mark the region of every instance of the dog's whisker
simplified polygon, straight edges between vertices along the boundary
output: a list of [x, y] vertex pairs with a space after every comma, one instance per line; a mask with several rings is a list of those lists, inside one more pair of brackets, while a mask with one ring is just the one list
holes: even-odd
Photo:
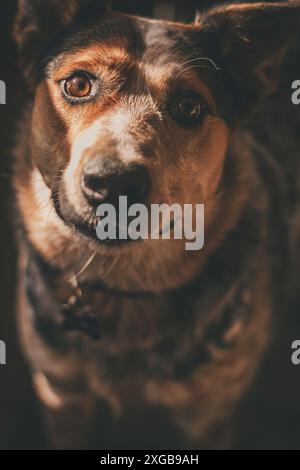
[[180, 71], [179, 72], [176, 78], [178, 79], [181, 76], [185, 73], [186, 73], [190, 70], [198, 68], [208, 69], [212, 70], [210, 66], [203, 64], [194, 64]]
[[94, 252], [88, 259], [84, 265], [76, 275], [75, 275], [77, 279], [84, 273], [94, 260], [97, 255], [97, 252]]
[[[204, 61], [209, 62], [209, 64], [213, 66], [213, 69], [217, 71], [221, 71], [221, 68], [217, 66], [215, 62], [211, 59], [206, 57], [199, 57], [197, 58], [191, 59], [184, 62], [180, 64], [181, 67], [188, 64], [192, 62]], [[212, 67], [208, 66], [206, 66], [210, 68]]]
[[146, 247], [145, 241], [143, 240], [142, 239], [140, 244], [139, 242], [139, 246], [144, 256], [150, 261], [151, 261], [151, 259], [150, 255], [147, 250]]
[[47, 187], [42, 187], [44, 188], [41, 188], [32, 195], [28, 200], [28, 202], [30, 202], [38, 195], [43, 191], [47, 190]]
[[53, 210], [54, 210], [53, 206], [51, 206], [48, 214], [45, 226], [47, 228], [48, 226], [50, 215]]
[[38, 205], [29, 216], [29, 219], [31, 219], [34, 214], [39, 210], [43, 210], [47, 208], [47, 206], [52, 202], [48, 200], [44, 201], [46, 200], [42, 201], [38, 204]]
[[[48, 199], [46, 200], [41, 201], [38, 205], [30, 215], [29, 218], [30, 218], [34, 215], [37, 210], [41, 210], [46, 209], [48, 205], [50, 205], [50, 209], [53, 209], [52, 201]], [[53, 195], [54, 200], [58, 197], [59, 193], [58, 192], [54, 192]], [[49, 218], [49, 215], [48, 216]]]
[[108, 279], [107, 278], [112, 271], [114, 269], [118, 262], [120, 258], [121, 254], [119, 252], [119, 254], [115, 256], [108, 270], [104, 275], [103, 277], [102, 275], [102, 280]]

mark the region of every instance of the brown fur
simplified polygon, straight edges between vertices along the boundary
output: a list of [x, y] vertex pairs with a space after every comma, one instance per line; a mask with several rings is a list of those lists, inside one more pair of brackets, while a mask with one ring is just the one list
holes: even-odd
[[[173, 423], [184, 433], [180, 445], [214, 447], [222, 445], [210, 439], [213, 430], [231, 416], [240, 398], [251, 382], [269, 339], [272, 314], [272, 280], [268, 244], [271, 229], [268, 225], [269, 195], [246, 140], [237, 133], [237, 125], [262, 97], [276, 90], [280, 64], [297, 35], [300, 15], [299, 4], [235, 5], [209, 10], [195, 27], [133, 18], [113, 13], [106, 14], [102, 8], [67, 1], [57, 8], [54, 0], [49, 11], [56, 19], [54, 31], [37, 33], [44, 19], [36, 9], [24, 12], [26, 1], [21, 3], [16, 29], [26, 74], [35, 91], [23, 123], [14, 176], [18, 205], [26, 234], [35, 254], [23, 246], [20, 273], [30, 270], [36, 288], [20, 283], [20, 323], [25, 350], [34, 369], [38, 395], [59, 421], [55, 430], [59, 446], [92, 446], [87, 429], [92, 427], [98, 400], [106, 400], [117, 415], [128, 409], [159, 406], [167, 410]], [[115, 152], [126, 166], [133, 162], [145, 165], [151, 177], [152, 186], [148, 203], [205, 203], [206, 241], [204, 251], [185, 252], [184, 240], [149, 240], [120, 248], [106, 247], [83, 235], [60, 217], [53, 204], [53, 197], [60, 201], [61, 211], [77, 212], [86, 221], [92, 221], [92, 214], [79, 189], [83, 165], [96, 149], [100, 153]], [[63, 332], [61, 307], [73, 292], [68, 281], [75, 275], [89, 306], [100, 317], [103, 339], [95, 343], [81, 332]], [[198, 128], [181, 128], [168, 114], [168, 98], [178, 89], [200, 93], [210, 110]], [[75, 106], [64, 99], [58, 83], [78, 68], [100, 77], [103, 84], [101, 96], [85, 105]], [[82, 435], [58, 435], [64, 411], [74, 416], [74, 405], [81, 421], [85, 409], [86, 426], [82, 426]], [[222, 70], [188, 67], [187, 61], [200, 56], [211, 57]], [[37, 253], [49, 267], [59, 270], [55, 275], [45, 275], [35, 257]], [[102, 281], [106, 289], [90, 290], [89, 284]], [[81, 17], [76, 18], [76, 11], [82, 7], [85, 13], [82, 32]], [[135, 44], [127, 28], [134, 34], [133, 25], [140, 31]], [[101, 25], [92, 23], [96, 11]], [[27, 289], [35, 289], [34, 302]], [[28, 312], [38, 317], [36, 321], [29, 319]], [[43, 320], [44, 311], [50, 313], [49, 319]], [[39, 67], [39, 78], [32, 73]], [[82, 269], [93, 254], [90, 264]], [[50, 320], [49, 332], [45, 327]]]

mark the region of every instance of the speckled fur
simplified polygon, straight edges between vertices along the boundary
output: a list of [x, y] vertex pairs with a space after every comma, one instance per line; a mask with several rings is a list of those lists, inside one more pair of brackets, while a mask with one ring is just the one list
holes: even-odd
[[[227, 424], [245, 391], [253, 379], [272, 334], [278, 308], [285, 299], [284, 270], [289, 268], [289, 253], [295, 251], [299, 240], [298, 213], [291, 207], [282, 186], [293, 184], [282, 172], [282, 149], [274, 144], [271, 155], [266, 144], [273, 140], [273, 127], [259, 140], [267, 119], [275, 115], [276, 109], [260, 107], [254, 124], [247, 127], [240, 122], [261, 98], [276, 89], [279, 65], [297, 36], [300, 8], [294, 1], [294, 6], [235, 6], [213, 9], [204, 14], [197, 27], [159, 23], [113, 15], [95, 25], [92, 6], [88, 4], [85, 14], [68, 30], [66, 24], [72, 22], [81, 2], [65, 2], [67, 9], [51, 1], [56, 17], [56, 28], [63, 30], [50, 47], [36, 51], [35, 44], [43, 20], [35, 9], [24, 12], [24, 5], [32, 3], [22, 1], [16, 28], [16, 35], [33, 95], [20, 128], [14, 180], [21, 220], [19, 317], [22, 342], [31, 365], [38, 395], [50, 412], [56, 447], [97, 447], [102, 445], [90, 436], [101, 430], [101, 422], [96, 422], [97, 408], [107, 402], [116, 420], [126, 413], [148, 409], [162, 409], [180, 436], [178, 447], [217, 448], [230, 446]], [[59, 100], [52, 77], [70, 62], [85, 59], [91, 61], [99, 54], [110, 60], [114, 53], [132, 68], [130, 33], [138, 30], [142, 45], [142, 59], [135, 50], [143, 77], [137, 85], [135, 100], [118, 101], [119, 110], [129, 109], [133, 118], [130, 132], [141, 145], [155, 185], [151, 200], [205, 202], [207, 210], [206, 247], [198, 254], [185, 253], [182, 242], [164, 241], [126, 248], [119, 254], [95, 245], [62, 223], [51, 206], [51, 190], [58, 190], [57, 181], [68, 165], [72, 140], [99, 115], [106, 117], [106, 107], [73, 115]], [[205, 69], [188, 71], [185, 80], [196, 84], [214, 109], [200, 130], [188, 135], [167, 121], [163, 139], [156, 100], [149, 108], [149, 96], [138, 98], [146, 83], [160, 94], [174, 67], [189, 57], [192, 47], [195, 56], [206, 53], [224, 68], [220, 79]], [[92, 250], [97, 250], [96, 258], [80, 277], [79, 281], [90, 308], [99, 317], [101, 340], [95, 341], [78, 331], [66, 331], [63, 326], [62, 306], [72, 293], [67, 280], [83, 266]], [[285, 240], [278, 231], [277, 223], [282, 221], [293, 234]], [[33, 72], [46, 56], [46, 66], [38, 77]], [[279, 21], [281, 34], [269, 36]], [[104, 283], [105, 288], [90, 289], [90, 283]], [[117, 78], [108, 74], [107, 83]], [[80, 32], [81, 21], [88, 26]], [[152, 159], [146, 156], [153, 149]]]

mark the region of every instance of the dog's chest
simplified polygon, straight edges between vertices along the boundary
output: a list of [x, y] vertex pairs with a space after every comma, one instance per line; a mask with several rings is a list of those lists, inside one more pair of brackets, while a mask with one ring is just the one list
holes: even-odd
[[[268, 303], [256, 290], [253, 279], [263, 287], [265, 279], [263, 274], [253, 276], [253, 272], [236, 277], [229, 273], [226, 282], [216, 282], [212, 291], [210, 277], [200, 283], [179, 291], [161, 295], [128, 297], [102, 291], [83, 292], [82, 303], [66, 303], [68, 296], [56, 288], [62, 284], [59, 278], [53, 283], [46, 279], [38, 264], [32, 260], [24, 272], [27, 312], [25, 316], [27, 343], [27, 351], [35, 368], [42, 370], [55, 384], [70, 384], [86, 390], [92, 388], [95, 393], [110, 400], [113, 396], [120, 401], [124, 396], [139, 397], [147, 396], [149, 385], [171, 382], [187, 384], [203, 371], [204, 376], [217, 374], [221, 363], [231, 366], [240, 361], [248, 362], [250, 371], [255, 362], [253, 358], [260, 350], [259, 346], [253, 357], [245, 357], [245, 352], [253, 342], [265, 343], [265, 323], [268, 310], [263, 304]], [[262, 340], [253, 337], [256, 329]]]

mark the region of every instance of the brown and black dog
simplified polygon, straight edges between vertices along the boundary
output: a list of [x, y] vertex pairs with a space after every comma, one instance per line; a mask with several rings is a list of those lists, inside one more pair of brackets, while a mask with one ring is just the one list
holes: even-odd
[[[19, 316], [22, 342], [31, 365], [37, 393], [50, 415], [57, 447], [101, 447], [102, 421], [97, 419], [99, 407], [108, 404], [116, 420], [143, 410], [160, 410], [180, 435], [179, 446], [211, 448], [229, 445], [226, 429], [243, 394], [252, 380], [271, 336], [280, 301], [288, 255], [295, 253], [299, 237], [297, 205], [277, 182], [277, 169], [287, 164], [286, 184], [290, 186], [289, 174], [298, 172], [291, 155], [284, 160], [283, 149], [270, 155], [252, 132], [241, 130], [241, 125], [261, 99], [275, 91], [279, 82], [280, 67], [288, 51], [297, 40], [300, 21], [300, 2], [233, 4], [209, 9], [199, 16], [196, 24], [175, 23], [128, 15], [110, 10], [105, 1], [81, 0], [21, 0], [14, 34], [20, 49], [22, 69], [28, 81], [30, 95], [18, 137], [14, 181], [21, 221]], [[205, 247], [199, 252], [186, 252], [183, 240], [148, 240], [131, 243], [101, 243], [95, 236], [95, 200], [104, 183], [109, 194], [129, 194], [134, 203], [205, 203]], [[261, 122], [261, 134], [265, 122], [274, 123], [274, 116], [265, 113]], [[283, 236], [277, 226], [282, 219], [286, 223]], [[270, 131], [264, 139], [273, 140]], [[157, 418], [157, 435], [161, 424]]]

